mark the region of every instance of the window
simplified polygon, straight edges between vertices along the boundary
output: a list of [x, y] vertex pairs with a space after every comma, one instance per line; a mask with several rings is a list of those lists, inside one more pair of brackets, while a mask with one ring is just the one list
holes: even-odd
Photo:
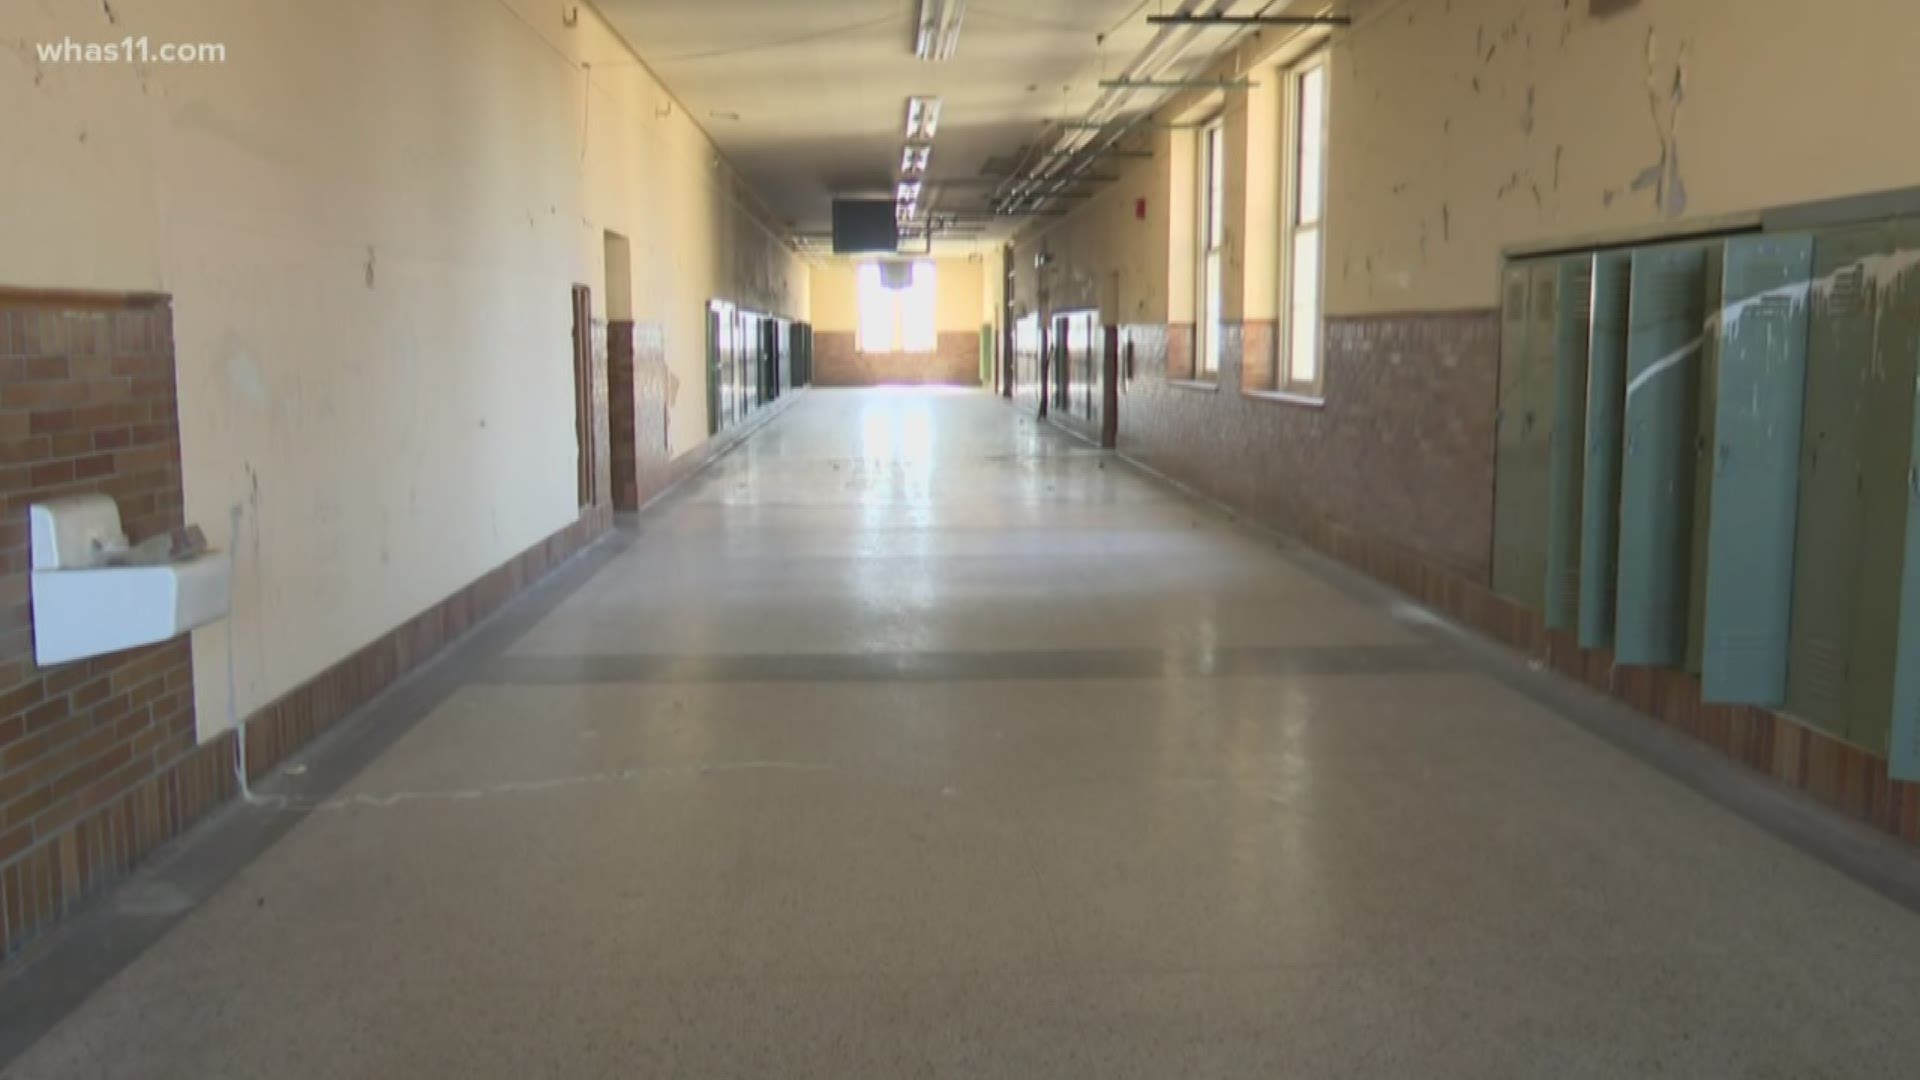
[[932, 353], [936, 343], [936, 270], [933, 262], [921, 260], [910, 263], [864, 263], [857, 269], [858, 349], [865, 353]]
[[1322, 387], [1321, 338], [1321, 311], [1324, 252], [1323, 235], [1326, 183], [1327, 69], [1324, 58], [1316, 58], [1290, 72], [1290, 137], [1288, 141], [1286, 212], [1283, 217], [1282, 315], [1284, 322], [1278, 382], [1280, 389], [1317, 395]]
[[1224, 214], [1225, 142], [1222, 118], [1216, 117], [1201, 129], [1199, 153], [1197, 245], [1199, 263], [1196, 269], [1198, 324], [1197, 329], [1195, 378], [1215, 378], [1219, 369], [1222, 304], [1222, 252], [1225, 230]]

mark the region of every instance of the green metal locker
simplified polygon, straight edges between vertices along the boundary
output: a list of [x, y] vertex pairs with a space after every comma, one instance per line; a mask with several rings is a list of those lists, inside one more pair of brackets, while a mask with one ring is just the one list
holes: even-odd
[[1876, 225], [1822, 233], [1816, 237], [1801, 461], [1787, 705], [1795, 714], [1869, 750], [1886, 749], [1893, 708], [1894, 645], [1900, 622], [1900, 588], [1905, 535], [1916, 332], [1919, 279], [1883, 273], [1899, 246], [1916, 244], [1913, 226]]
[[1648, 248], [1633, 252], [1622, 459], [1618, 585], [1616, 616], [1616, 658], [1619, 663], [1681, 666], [1687, 655], [1694, 485], [1700, 357], [1706, 341], [1704, 284], [1708, 261], [1704, 246]]
[[1740, 238], [1725, 245], [1718, 386], [1703, 655], [1703, 696], [1707, 701], [1777, 706], [1785, 700], [1794, 567], [1801, 427], [1807, 360], [1809, 283], [1813, 264], [1812, 236]]
[[726, 316], [722, 307], [716, 302], [710, 302], [707, 308], [707, 377], [706, 382], [708, 430], [709, 435], [717, 433], [723, 425], [722, 388], [724, 376], [723, 361], [723, 327]]
[[1699, 355], [1695, 428], [1693, 438], [1693, 504], [1690, 528], [1686, 670], [1699, 675], [1703, 666], [1707, 573], [1712, 504], [1711, 500], [1720, 346], [1719, 314], [1723, 292], [1724, 246], [1716, 242], [1705, 247], [1706, 264], [1702, 280], [1702, 325], [1704, 336]]
[[1558, 265], [1553, 260], [1512, 265], [1505, 275], [1500, 390], [1497, 426], [1495, 489], [1494, 584], [1496, 591], [1535, 610], [1544, 610], [1546, 593], [1550, 439], [1552, 425], [1554, 338], [1552, 328], [1557, 309]]
[[1593, 255], [1561, 259], [1557, 269], [1557, 303], [1553, 334], [1555, 344], [1552, 427], [1550, 437], [1546, 625], [1555, 629], [1574, 629], [1580, 606], [1580, 559], [1588, 368], [1591, 326]]
[[1631, 269], [1631, 254], [1624, 252], [1605, 252], [1594, 257], [1592, 289], [1581, 513], [1579, 643], [1584, 649], [1612, 646], [1616, 603], [1621, 454]]
[[[1904, 559], [1899, 595], [1900, 613], [1895, 662], [1895, 689], [1888, 751], [1890, 776], [1899, 780], [1920, 781], [1920, 424], [1914, 424], [1912, 434], [1905, 491], [1906, 514]], [[1916, 376], [1910, 404], [1920, 410], [1920, 376]]]
[[1920, 274], [1899, 268], [1920, 259], [1920, 219], [1905, 219], [1892, 225], [1894, 260], [1874, 268], [1877, 290], [1874, 354], [1869, 376], [1876, 386], [1870, 404], [1867, 450], [1869, 457], [1863, 480], [1868, 496], [1865, 504], [1863, 578], [1868, 584], [1861, 611], [1858, 704], [1849, 723], [1848, 740], [1882, 755], [1890, 750], [1900, 621], [1900, 586], [1904, 573], [1908, 495], [1917, 477], [1909, 470], [1915, 418], [1912, 395], [1907, 392], [1920, 374]]

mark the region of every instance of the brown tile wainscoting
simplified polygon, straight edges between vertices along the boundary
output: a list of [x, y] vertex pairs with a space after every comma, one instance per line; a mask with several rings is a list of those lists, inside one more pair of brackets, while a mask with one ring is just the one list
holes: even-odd
[[1324, 406], [1308, 409], [1237, 391], [1246, 384], [1242, 358], [1249, 343], [1262, 353], [1271, 353], [1272, 324], [1223, 327], [1217, 393], [1195, 394], [1176, 384], [1191, 357], [1191, 328], [1133, 325], [1122, 327], [1123, 354], [1131, 343], [1133, 377], [1122, 384], [1118, 449], [1153, 469], [1242, 512], [1291, 531], [1323, 519], [1360, 533], [1392, 539], [1475, 580], [1486, 580], [1490, 558], [1493, 421], [1498, 355], [1498, 323], [1492, 311], [1330, 320], [1326, 332]]
[[980, 338], [978, 330], [939, 332], [936, 336], [936, 347], [933, 353], [863, 353], [858, 350], [854, 331], [816, 331], [814, 338], [814, 385], [825, 387], [854, 387], [892, 384], [980, 386]]

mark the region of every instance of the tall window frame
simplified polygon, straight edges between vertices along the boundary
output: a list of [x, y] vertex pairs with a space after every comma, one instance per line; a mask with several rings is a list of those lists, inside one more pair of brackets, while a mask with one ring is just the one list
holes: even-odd
[[882, 267], [878, 261], [862, 263], [856, 268], [857, 351], [861, 353], [892, 354], [931, 354], [937, 350], [937, 268], [933, 259], [916, 259], [909, 264], [907, 285], [899, 288], [886, 288]]
[[1325, 248], [1324, 231], [1327, 199], [1330, 68], [1325, 50], [1284, 68], [1286, 92], [1283, 167], [1283, 212], [1281, 216], [1280, 328], [1274, 387], [1282, 392], [1318, 397], [1324, 392], [1325, 368], [1323, 332], [1324, 318]]
[[1197, 214], [1195, 241], [1196, 329], [1194, 379], [1217, 379], [1219, 370], [1224, 288], [1226, 138], [1223, 112], [1204, 122], [1198, 130], [1195, 199]]

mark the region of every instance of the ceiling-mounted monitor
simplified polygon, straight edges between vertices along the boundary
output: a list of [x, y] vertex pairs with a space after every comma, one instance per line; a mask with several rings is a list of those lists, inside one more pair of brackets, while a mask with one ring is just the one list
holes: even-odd
[[896, 206], [892, 200], [834, 200], [832, 207], [832, 229], [833, 251], [837, 254], [850, 254], [884, 252], [890, 253], [897, 250], [899, 242]]

